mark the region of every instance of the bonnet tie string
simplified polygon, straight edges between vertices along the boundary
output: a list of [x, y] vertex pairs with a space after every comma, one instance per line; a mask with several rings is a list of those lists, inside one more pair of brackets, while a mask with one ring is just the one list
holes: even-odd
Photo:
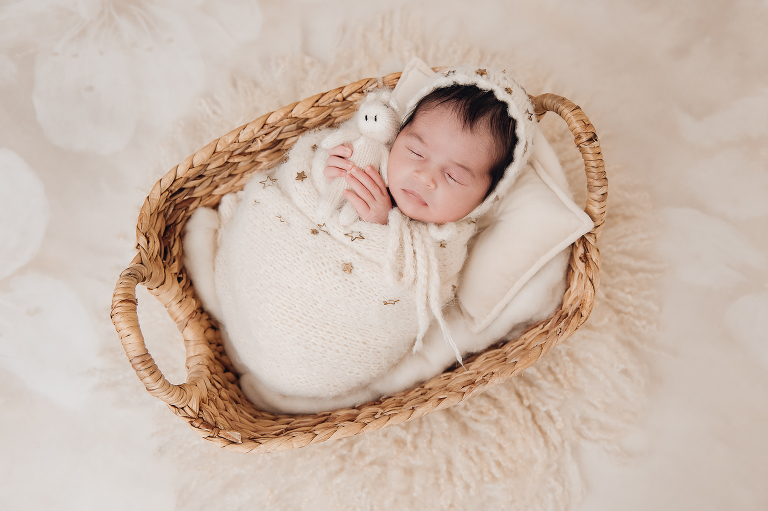
[[417, 352], [423, 347], [423, 339], [428, 329], [430, 321], [429, 312], [434, 316], [440, 327], [446, 342], [452, 349], [458, 362], [462, 364], [462, 357], [451, 335], [443, 316], [440, 300], [440, 280], [439, 263], [435, 249], [435, 242], [426, 223], [412, 222], [402, 215], [390, 215], [389, 221], [390, 231], [387, 252], [386, 271], [391, 283], [405, 287], [414, 286], [416, 293], [416, 303], [419, 328], [413, 352]]

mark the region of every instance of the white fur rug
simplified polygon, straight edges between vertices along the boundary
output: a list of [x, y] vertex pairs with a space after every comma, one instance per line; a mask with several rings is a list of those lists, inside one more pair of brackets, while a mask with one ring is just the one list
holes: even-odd
[[[244, 455], [225, 452], [200, 439], [160, 404], [156, 406], [159, 428], [154, 434], [161, 463], [179, 469], [173, 482], [178, 509], [475, 509], [533, 510], [570, 509], [583, 498], [584, 488], [577, 459], [580, 443], [591, 442], [618, 456], [632, 456], [621, 440], [644, 407], [649, 338], [658, 317], [651, 286], [659, 268], [651, 254], [654, 218], [647, 197], [633, 192], [632, 168], [611, 159], [611, 139], [621, 135], [602, 132], [599, 116], [591, 118], [601, 135], [609, 179], [608, 220], [600, 243], [602, 258], [601, 286], [591, 318], [572, 338], [518, 377], [462, 404], [406, 424], [376, 432], [273, 455]], [[279, 60], [263, 65], [257, 82], [233, 75], [215, 96], [199, 102], [195, 113], [180, 124], [165, 145], [167, 160], [145, 179], [146, 192], [161, 173], [214, 138], [276, 107], [361, 78], [396, 71], [415, 54], [432, 65], [467, 62], [504, 67], [531, 93], [553, 92], [568, 97], [583, 107], [588, 116], [600, 103], [599, 96], [570, 97], [570, 90], [551, 90], [534, 63], [514, 53], [481, 54], [459, 40], [425, 42], [417, 26], [408, 26], [405, 15], [393, 14], [381, 18], [378, 26], [342, 35], [342, 50], [333, 62], [323, 64], [309, 57]], [[542, 127], [563, 161], [579, 204], [585, 196], [582, 162], [563, 123], [548, 113]], [[133, 385], [125, 359], [116, 354], [104, 369], [105, 386], [132, 407], [150, 398]], [[164, 329], [168, 321], [147, 309], [139, 310], [151, 352], [159, 344], [149, 336]], [[159, 347], [179, 355], [177, 347]]]

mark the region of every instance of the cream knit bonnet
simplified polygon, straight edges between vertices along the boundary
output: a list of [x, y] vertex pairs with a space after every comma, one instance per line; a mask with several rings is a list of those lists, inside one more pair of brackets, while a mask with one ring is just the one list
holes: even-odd
[[456, 84], [465, 85], [474, 85], [483, 90], [491, 90], [495, 97], [508, 105], [508, 114], [516, 123], [515, 131], [518, 141], [514, 151], [513, 161], [506, 169], [503, 176], [491, 194], [468, 215], [459, 221], [476, 220], [490, 209], [493, 203], [506, 195], [521, 170], [527, 163], [537, 126], [533, 105], [524, 89], [508, 75], [505, 70], [496, 70], [491, 68], [465, 65], [455, 67], [443, 68], [440, 72], [435, 72], [419, 59], [414, 57], [406, 67], [394, 91], [392, 100], [404, 119], [417, 105], [421, 99], [436, 89]]

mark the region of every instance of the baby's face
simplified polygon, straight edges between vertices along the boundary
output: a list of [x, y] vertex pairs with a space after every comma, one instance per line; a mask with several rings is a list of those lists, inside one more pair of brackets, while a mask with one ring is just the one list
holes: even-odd
[[415, 220], [440, 224], [456, 221], [467, 215], [482, 202], [491, 183], [490, 170], [495, 161], [495, 148], [488, 129], [483, 127], [471, 131], [465, 130], [460, 121], [449, 107], [442, 105], [419, 113], [397, 136], [389, 156], [387, 167], [388, 186], [391, 194], [402, 213]]

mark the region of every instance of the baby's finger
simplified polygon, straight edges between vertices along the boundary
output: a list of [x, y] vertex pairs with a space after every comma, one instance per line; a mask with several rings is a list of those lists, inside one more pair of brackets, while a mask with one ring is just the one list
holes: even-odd
[[380, 193], [384, 194], [388, 192], [386, 192], [386, 185], [381, 175], [370, 165], [365, 166], [365, 172], [372, 180], [378, 188]]
[[351, 172], [347, 175], [346, 180], [347, 183], [356, 194], [369, 205], [376, 201], [371, 191], [362, 181], [364, 180], [372, 183], [369, 177], [364, 174], [361, 170], [356, 167], [354, 167]]
[[327, 182], [331, 182], [337, 178], [346, 176], [346, 171], [335, 167], [324, 167], [323, 174]]
[[351, 174], [353, 176], [365, 187], [374, 199], [380, 197], [382, 193], [378, 185], [372, 178], [368, 171], [362, 171], [356, 167], [352, 169]]
[[350, 144], [343, 144], [334, 147], [328, 150], [328, 154], [332, 156], [338, 156], [344, 158], [348, 158], [353, 154], [352, 148]]
[[353, 164], [347, 160], [342, 158], [333, 156], [328, 158], [326, 162], [326, 166], [323, 171], [324, 176], [329, 183], [336, 178], [345, 176], [348, 171], [353, 167]]
[[367, 216], [370, 210], [370, 206], [362, 199], [352, 190], [342, 190], [345, 197], [353, 206], [357, 212], [359, 217]]
[[337, 156], [329, 156], [326, 161], [326, 166], [336, 167], [347, 171], [351, 169], [354, 165], [348, 160], [344, 158]]

